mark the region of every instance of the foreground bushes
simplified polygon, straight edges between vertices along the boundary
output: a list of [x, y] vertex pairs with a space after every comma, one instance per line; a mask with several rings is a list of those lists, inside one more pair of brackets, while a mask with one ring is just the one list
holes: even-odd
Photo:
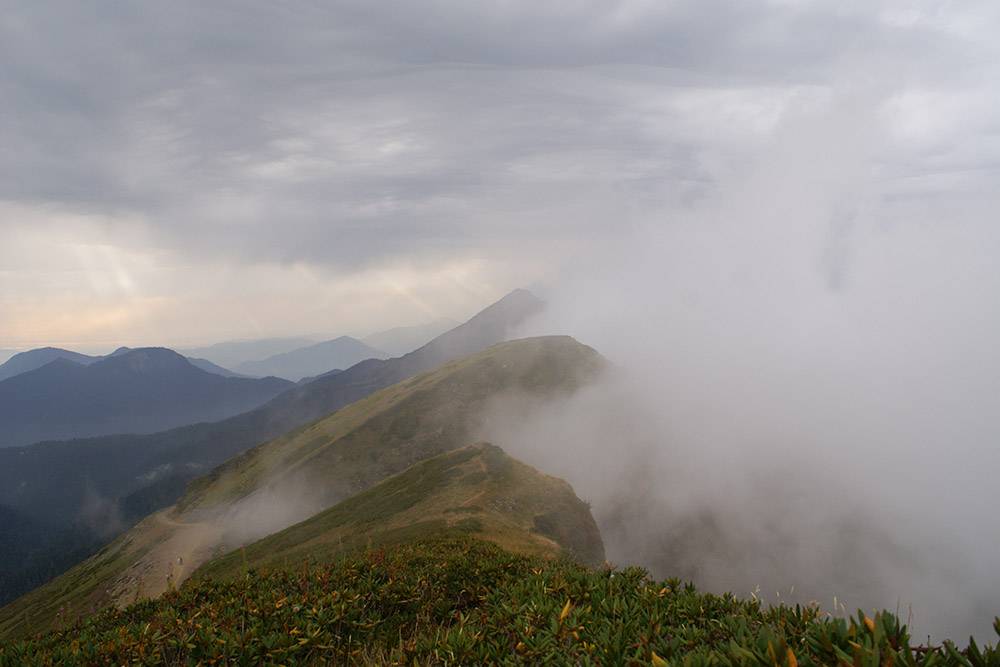
[[512, 555], [494, 546], [469, 539], [449, 539], [407, 545], [390, 552], [374, 551], [327, 566], [304, 566], [296, 571], [250, 572], [232, 582], [197, 581], [158, 600], [106, 612], [75, 627], [24, 641], [0, 645], [0, 665], [209, 664], [237, 665], [355, 663], [439, 664], [762, 665], [776, 666], [837, 665], [930, 665], [1000, 666], [1000, 651], [994, 648], [944, 646], [913, 650], [905, 627], [890, 613], [847, 620], [830, 618], [813, 607], [763, 607], [757, 602], [701, 593], [679, 581], [652, 582], [640, 568], [592, 571], [577, 565]]

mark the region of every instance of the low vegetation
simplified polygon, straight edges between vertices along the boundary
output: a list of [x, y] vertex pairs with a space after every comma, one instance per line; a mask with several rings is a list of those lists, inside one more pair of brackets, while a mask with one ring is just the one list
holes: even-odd
[[181, 664], [368, 664], [761, 665], [776, 666], [839, 665], [1000, 665], [1000, 651], [988, 646], [913, 648], [905, 627], [890, 613], [846, 619], [831, 618], [814, 607], [764, 607], [756, 601], [699, 593], [694, 587], [675, 580], [652, 581], [642, 569], [592, 569], [563, 560], [513, 554], [493, 544], [462, 536], [406, 544], [392, 550], [373, 549], [330, 563], [304, 563], [290, 569], [251, 570], [225, 581], [202, 577], [163, 598], [105, 612], [81, 624], [26, 641], [0, 645], [0, 665]]
[[437, 456], [417, 464], [403, 472], [300, 523], [206, 563], [193, 576], [222, 580], [241, 575], [248, 568], [268, 569], [303, 562], [324, 562], [364, 548], [393, 546], [432, 536], [455, 534], [471, 536], [497, 543], [511, 552], [547, 556], [564, 556], [583, 563], [600, 564], [604, 559], [603, 542], [590, 510], [565, 481], [546, 475], [506, 455], [501, 449], [484, 442]]

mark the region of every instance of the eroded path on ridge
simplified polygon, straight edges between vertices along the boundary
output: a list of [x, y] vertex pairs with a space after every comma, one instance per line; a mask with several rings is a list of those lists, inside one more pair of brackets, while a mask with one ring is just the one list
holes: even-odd
[[[477, 492], [460, 504], [464, 507], [469, 507], [473, 505], [487, 493], [487, 489], [485, 488]], [[488, 474], [488, 469], [483, 459], [480, 457], [476, 459], [478, 471], [485, 475]]]
[[178, 586], [203, 563], [207, 561], [221, 543], [222, 529], [214, 522], [183, 522], [171, 517], [169, 509], [156, 513], [148, 519], [136, 540], [138, 549], [141, 554], [115, 581], [108, 590], [115, 605], [122, 607], [141, 599], [154, 598]]

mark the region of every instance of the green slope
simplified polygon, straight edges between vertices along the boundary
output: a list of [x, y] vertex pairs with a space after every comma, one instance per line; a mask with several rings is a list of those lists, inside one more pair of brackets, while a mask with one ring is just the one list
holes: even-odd
[[320, 489], [326, 506], [363, 490], [425, 458], [466, 444], [472, 440], [483, 409], [489, 401], [513, 393], [545, 397], [557, 392], [572, 392], [602, 369], [604, 361], [594, 350], [564, 335], [517, 340], [496, 345], [483, 352], [448, 363], [358, 401], [324, 419], [254, 449], [230, 461], [192, 484], [176, 506], [183, 512], [212, 511], [263, 490], [287, 485]]
[[296, 525], [207, 563], [194, 574], [195, 578], [227, 579], [244, 573], [247, 568], [293, 566], [308, 562], [329, 561], [344, 553], [366, 547], [394, 545], [419, 538], [459, 533], [495, 542], [512, 551], [538, 555], [564, 555], [585, 563], [598, 564], [605, 558], [601, 537], [587, 505], [577, 498], [567, 482], [543, 474], [507, 456], [500, 448], [482, 442], [433, 457]]
[[[503, 343], [384, 389], [313, 423], [249, 451], [193, 483], [177, 506], [148, 517], [100, 552], [48, 584], [0, 609], [0, 638], [42, 630], [109, 605], [122, 605], [146, 597], [155, 597], [180, 582], [198, 566], [216, 556], [290, 526], [430, 457], [464, 446], [475, 440], [483, 410], [494, 400], [513, 394], [542, 398], [573, 391], [599, 373], [606, 363], [595, 351], [568, 337], [543, 337]], [[282, 500], [308, 489], [308, 499], [299, 498], [293, 511], [264, 521], [263, 512], [283, 505]]]
[[198, 579], [161, 599], [107, 612], [81, 625], [24, 642], [0, 644], [0, 665], [210, 665], [339, 665], [343, 664], [416, 665], [599, 665], [812, 667], [830, 665], [972, 667], [1000, 666], [1000, 651], [993, 647], [946, 645], [914, 650], [907, 631], [893, 615], [884, 613], [837, 620], [816, 607], [765, 607], [758, 601], [702, 593], [676, 580], [653, 581], [640, 568], [594, 570], [563, 560], [512, 554], [495, 545], [464, 537], [451, 537], [368, 551], [328, 564], [251, 571], [228, 580]]
[[[220, 422], [194, 424], [150, 435], [116, 435], [80, 440], [40, 443], [26, 447], [0, 447], [0, 505], [79, 538], [65, 548], [60, 544], [38, 549], [32, 559], [0, 558], [0, 605], [22, 592], [25, 584], [52, 570], [59, 572], [81, 559], [66, 557], [74, 552], [84, 557], [145, 517], [178, 501], [187, 483], [233, 457], [391, 385], [508, 339], [515, 329], [545, 305], [526, 290], [515, 290], [465, 322], [410, 353], [394, 359], [368, 359], [340, 373], [328, 374], [284, 392], [261, 407]], [[45, 534], [32, 536], [36, 545], [53, 544]], [[0, 542], [14, 536], [0, 523]], [[101, 516], [94, 517], [94, 498], [100, 499]]]

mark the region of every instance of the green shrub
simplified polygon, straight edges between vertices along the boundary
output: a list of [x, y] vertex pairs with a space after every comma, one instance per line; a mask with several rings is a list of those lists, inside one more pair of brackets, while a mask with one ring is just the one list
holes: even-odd
[[162, 598], [103, 613], [70, 629], [0, 646], [0, 665], [221, 664], [225, 665], [364, 663], [465, 665], [482, 664], [648, 665], [884, 666], [935, 665], [1000, 666], [1000, 650], [971, 643], [961, 651], [952, 644], [915, 650], [905, 628], [891, 613], [833, 619], [815, 607], [764, 607], [757, 601], [700, 593], [691, 585], [674, 580], [655, 582], [639, 568], [593, 570], [568, 562], [513, 555], [491, 544], [467, 538], [448, 538], [408, 544], [391, 551], [370, 551], [326, 565], [306, 564], [294, 569], [255, 572], [225, 583], [200, 579]]

